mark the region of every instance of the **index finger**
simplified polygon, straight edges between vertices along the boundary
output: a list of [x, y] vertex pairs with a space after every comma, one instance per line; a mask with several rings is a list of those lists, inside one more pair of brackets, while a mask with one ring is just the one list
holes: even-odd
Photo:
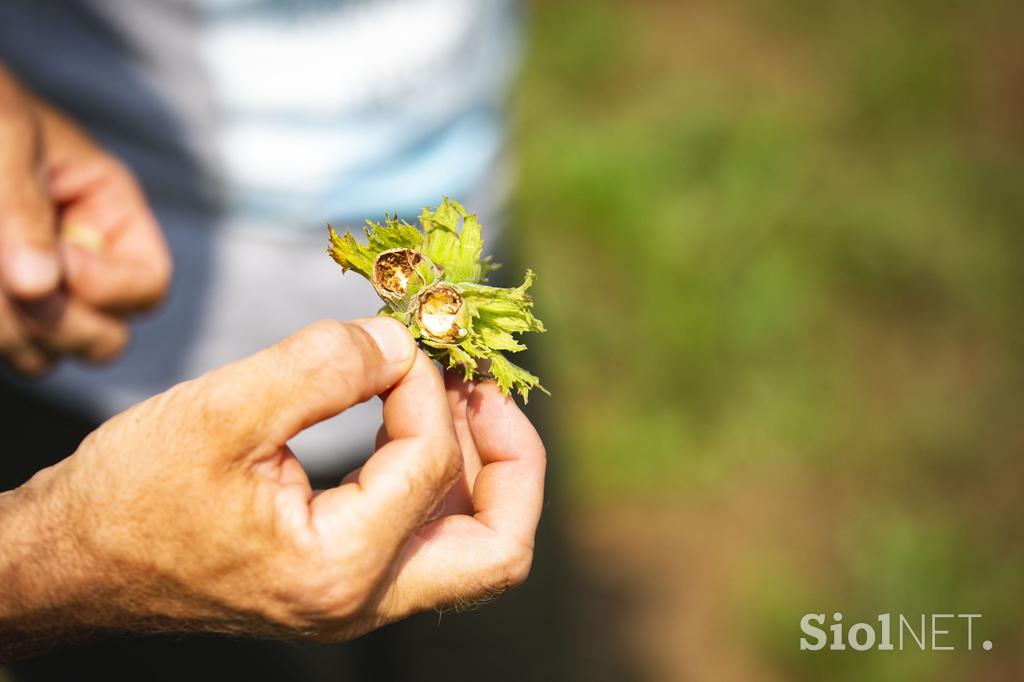
[[524, 414], [491, 381], [476, 385], [469, 400], [469, 424], [482, 465], [473, 486], [474, 516], [445, 516], [426, 525], [415, 534], [401, 558], [395, 578], [382, 600], [387, 605], [386, 616], [392, 620], [417, 611], [453, 604], [465, 604], [491, 597], [524, 581], [532, 563], [534, 538], [542, 509], [546, 455], [541, 439]]
[[390, 391], [384, 399], [383, 413], [385, 426], [390, 440], [374, 453], [361, 469], [357, 479], [322, 493], [312, 501], [314, 522], [321, 533], [351, 539], [352, 523], [358, 524], [381, 550], [382, 567], [391, 561], [415, 530], [428, 518], [462, 470], [462, 460], [441, 376], [429, 358], [420, 350], [411, 369]]

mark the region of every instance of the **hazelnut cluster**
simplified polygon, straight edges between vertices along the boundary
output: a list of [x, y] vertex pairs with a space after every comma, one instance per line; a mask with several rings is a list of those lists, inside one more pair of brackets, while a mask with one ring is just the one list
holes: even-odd
[[493, 376], [506, 395], [514, 390], [526, 401], [532, 388], [546, 392], [535, 375], [509, 361], [504, 353], [523, 351], [526, 347], [517, 338], [520, 333], [546, 331], [542, 322], [532, 314], [533, 301], [527, 291], [534, 281], [534, 273], [528, 270], [522, 285], [510, 289], [486, 285], [487, 274], [498, 266], [482, 256], [483, 243], [481, 226], [475, 215], [470, 214], [457, 202], [446, 198], [435, 210], [424, 209], [419, 218], [420, 228], [387, 215], [383, 224], [367, 221], [365, 245], [347, 231], [342, 235], [329, 225], [329, 254], [345, 271], [352, 270], [368, 278], [385, 305], [378, 313], [403, 322], [429, 355], [449, 368], [461, 368], [467, 381], [482, 375]]

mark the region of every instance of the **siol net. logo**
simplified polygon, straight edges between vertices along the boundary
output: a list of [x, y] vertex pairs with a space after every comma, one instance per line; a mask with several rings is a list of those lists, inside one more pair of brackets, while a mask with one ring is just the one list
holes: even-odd
[[[883, 613], [877, 616], [877, 624], [859, 621], [844, 629], [842, 613], [837, 612], [832, 615], [832, 623], [825, 629], [826, 613], [807, 613], [800, 620], [800, 628], [803, 635], [800, 639], [800, 650], [815, 651], [823, 650], [838, 651], [849, 649], [860, 652], [869, 650], [890, 651], [914, 648], [924, 651], [949, 651], [964, 647], [967, 651], [974, 650], [974, 621], [982, 618], [982, 614], [921, 614], [917, 617], [908, 617], [902, 614]], [[986, 651], [992, 650], [993, 643], [986, 639], [980, 645]]]

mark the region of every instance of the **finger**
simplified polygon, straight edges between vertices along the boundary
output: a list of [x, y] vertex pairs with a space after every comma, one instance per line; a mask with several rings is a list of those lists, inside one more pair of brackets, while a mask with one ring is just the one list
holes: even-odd
[[389, 442], [390, 438], [387, 432], [386, 426], [382, 424], [376, 433], [374, 451], [378, 450]]
[[470, 396], [473, 392], [474, 384], [464, 380], [461, 372], [447, 370], [445, 374], [445, 389], [453, 422], [460, 444], [466, 456], [467, 471], [474, 478], [481, 465], [469, 425], [468, 404]]
[[36, 377], [42, 375], [52, 367], [53, 359], [41, 350], [33, 346], [16, 314], [15, 310], [11, 307], [4, 294], [0, 291], [0, 356], [11, 368], [24, 375], [31, 377]]
[[313, 502], [313, 517], [318, 531], [329, 540], [352, 540], [354, 528], [362, 531], [363, 536], [373, 538], [374, 566], [381, 568], [390, 564], [413, 532], [435, 511], [446, 492], [461, 472], [461, 458], [440, 374], [426, 355], [420, 351], [412, 368], [392, 389], [384, 402], [384, 420], [391, 440], [366, 461], [358, 475], [358, 484], [347, 484], [321, 493]]
[[218, 439], [218, 452], [237, 453], [240, 457], [258, 459], [274, 453], [300, 431], [380, 393], [395, 384], [409, 369], [415, 356], [415, 345], [404, 325], [387, 318], [368, 318], [347, 323], [325, 320], [312, 325], [277, 344], [243, 360], [210, 372], [184, 390], [193, 391], [201, 420], [218, 426], [209, 436]]
[[47, 296], [56, 289], [60, 280], [60, 268], [57, 254], [53, 207], [40, 178], [31, 167], [4, 169], [5, 180], [0, 185], [0, 283], [8, 294], [19, 299], [32, 300]]
[[0, 157], [0, 274], [0, 284], [13, 298], [36, 299], [52, 293], [59, 284], [60, 274], [55, 245], [54, 215], [45, 180], [43, 152], [46, 146], [41, 143], [41, 122], [32, 105], [31, 98], [7, 72], [0, 70], [0, 147], [3, 153]]
[[67, 203], [60, 222], [61, 245], [69, 286], [76, 296], [97, 307], [120, 312], [132, 312], [152, 307], [161, 300], [169, 285], [172, 267], [168, 248], [142, 192], [128, 170], [104, 155], [83, 168], [76, 168], [56, 177], [55, 189]]
[[445, 514], [473, 514], [472, 495], [472, 486], [481, 467], [480, 459], [469, 427], [468, 416], [468, 400], [473, 388], [473, 384], [464, 380], [461, 372], [447, 370], [445, 374], [445, 387], [457, 437], [463, 457], [463, 474], [447, 494], [444, 509]]
[[26, 378], [39, 378], [44, 376], [53, 369], [56, 361], [52, 356], [30, 345], [23, 345], [11, 350], [5, 357], [10, 367]]
[[363, 467], [359, 467], [347, 473], [343, 478], [341, 482], [342, 485], [349, 483], [359, 483], [359, 477]]
[[546, 467], [546, 452], [540, 437], [528, 419], [510, 397], [504, 396], [492, 380], [478, 385], [469, 399], [469, 425], [483, 466], [476, 478], [473, 491], [475, 518], [491, 528], [531, 547], [543, 504], [544, 478]]
[[541, 512], [546, 455], [542, 442], [530, 423], [510, 399], [504, 397], [491, 381], [475, 387], [469, 402], [469, 422], [483, 465], [476, 479], [473, 494], [475, 516], [447, 516], [423, 527], [410, 542], [403, 556], [395, 581], [381, 602], [391, 618], [443, 605], [464, 603], [494, 595], [523, 581], [530, 570], [534, 537]]
[[74, 355], [90, 362], [103, 362], [111, 360], [122, 352], [127, 344], [130, 334], [127, 326], [120, 320], [95, 310], [61, 292], [38, 302], [16, 304], [15, 308], [27, 335], [37, 347], [52, 355]]

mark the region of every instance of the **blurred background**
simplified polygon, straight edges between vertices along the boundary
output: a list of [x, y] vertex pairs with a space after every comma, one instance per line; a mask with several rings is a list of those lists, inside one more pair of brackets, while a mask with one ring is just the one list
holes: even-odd
[[[504, 271], [511, 282], [528, 266], [537, 271], [536, 310], [551, 331], [534, 339], [523, 365], [540, 375], [554, 396], [535, 395], [528, 408], [545, 433], [551, 464], [550, 490], [533, 575], [518, 591], [474, 613], [427, 613], [340, 647], [199, 638], [115, 640], [53, 656], [63, 671], [130, 669], [143, 679], [236, 679], [243, 663], [270, 679], [293, 679], [300, 663], [311, 679], [641, 682], [1024, 680], [1024, 305], [1024, 14], [1020, 0], [541, 0], [525, 4], [525, 59], [513, 100], [512, 152], [519, 174], [509, 213], [504, 213], [502, 102], [519, 53], [511, 3], [271, 0], [0, 2], [0, 60], [123, 155], [143, 181], [178, 260], [178, 289], [123, 362], [105, 371], [62, 369], [70, 383], [49, 388], [62, 401], [116, 412], [102, 394], [124, 385], [145, 395], [268, 344], [317, 317], [355, 318], [380, 305], [364, 281], [342, 277], [323, 253], [325, 218], [350, 227], [390, 209], [409, 216], [449, 192], [505, 231]], [[810, 652], [799, 650], [801, 616], [839, 611], [847, 625], [892, 614], [980, 614], [970, 652], [959, 624], [951, 626], [954, 651]], [[17, 398], [35, 421], [10, 417], [4, 438], [19, 424], [56, 461], [107, 415], [99, 411], [57, 427], [41, 406]], [[0, 674], [0, 680], [60, 679], [43, 659]], [[0, 488], [16, 486], [41, 464], [7, 457]], [[362, 428], [369, 448], [379, 415], [357, 415], [340, 432]], [[321, 443], [334, 456], [344, 439], [327, 431]], [[226, 159], [227, 190], [208, 181]], [[314, 470], [331, 486], [344, 470]], [[275, 295], [253, 296], [269, 281]]]
[[[1024, 677], [1024, 635], [1019, 616], [1024, 597], [1024, 464], [1024, 310], [1024, 23], [1019, 2], [1003, 1], [549, 0], [531, 5], [531, 48], [516, 102], [520, 177], [514, 219], [521, 261], [539, 271], [538, 310], [552, 331], [535, 341], [542, 375], [555, 396], [536, 405], [557, 424], [549, 449], [556, 479], [571, 501], [566, 532], [586, 595], [574, 620], [573, 668], [582, 680], [1015, 680]], [[993, 651], [966, 651], [962, 633], [953, 652], [801, 652], [799, 622], [804, 613], [842, 611], [847, 625], [885, 613], [981, 613], [975, 633], [993, 641]]]

